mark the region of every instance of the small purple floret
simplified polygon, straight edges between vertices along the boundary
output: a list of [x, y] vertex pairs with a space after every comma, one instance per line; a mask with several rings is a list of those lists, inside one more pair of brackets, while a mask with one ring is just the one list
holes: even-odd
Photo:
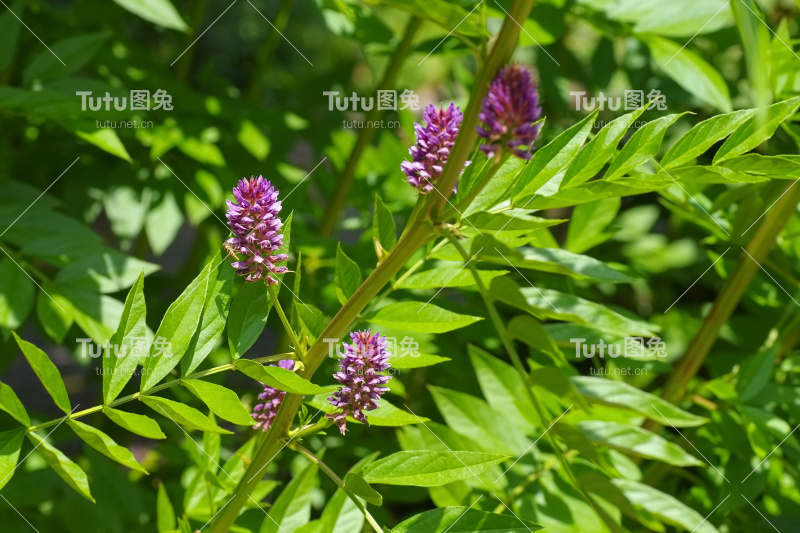
[[521, 65], [508, 65], [500, 69], [490, 86], [487, 97], [483, 101], [482, 111], [478, 116], [485, 126], [476, 128], [479, 135], [488, 141], [479, 147], [490, 158], [494, 157], [499, 151], [505, 148], [518, 157], [529, 160], [533, 149], [533, 145], [539, 133], [539, 124], [533, 125], [541, 117], [541, 109], [538, 104], [538, 94], [529, 70]]
[[[254, 428], [266, 431], [270, 428], [275, 418], [281, 403], [286, 394], [286, 392], [264, 384], [264, 391], [258, 395], [258, 399], [262, 402], [255, 406], [251, 415], [256, 422]], [[277, 363], [279, 367], [289, 370], [293, 370], [294, 360], [282, 360]]]
[[[415, 123], [417, 143], [408, 150], [414, 162], [405, 161], [401, 164], [401, 168], [406, 175], [410, 184], [422, 194], [432, 191], [439, 177], [448, 158], [458, 132], [463, 116], [458, 106], [451, 102], [447, 108], [437, 108], [433, 105], [429, 105], [424, 112], [425, 126]], [[468, 160], [464, 166], [470, 165]]]
[[227, 200], [228, 210], [227, 217], [234, 236], [227, 241], [228, 247], [236, 253], [244, 256], [244, 260], [236, 261], [232, 263], [238, 274], [246, 277], [246, 281], [254, 282], [264, 278], [269, 285], [279, 282], [269, 274], [281, 274], [289, 270], [284, 266], [276, 266], [276, 263], [288, 260], [288, 255], [275, 253], [283, 244], [283, 237], [281, 232], [282, 222], [278, 214], [281, 209], [281, 202], [277, 200], [279, 192], [263, 176], [257, 178], [243, 179], [232, 189], [237, 202]]
[[391, 377], [377, 374], [388, 370], [390, 366], [388, 359], [386, 338], [376, 333], [371, 335], [370, 329], [349, 334], [354, 344], [345, 344], [345, 354], [340, 363], [340, 371], [333, 376], [343, 385], [327, 400], [341, 411], [326, 415], [337, 424], [342, 435], [346, 433], [346, 420], [348, 415], [369, 426], [365, 412], [378, 408], [378, 400], [389, 389], [385, 386]]

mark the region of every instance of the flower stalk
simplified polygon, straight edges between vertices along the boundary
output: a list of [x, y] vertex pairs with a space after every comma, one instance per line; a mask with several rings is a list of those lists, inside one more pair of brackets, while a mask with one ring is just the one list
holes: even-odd
[[[444, 202], [444, 197], [440, 195], [429, 195], [418, 199], [419, 203], [430, 199], [428, 212], [415, 218], [402, 234], [395, 247], [364, 281], [328, 324], [308, 351], [304, 360], [304, 368], [298, 372], [301, 377], [309, 379], [325, 359], [328, 345], [321, 339], [342, 338], [357, 317], [382, 288], [387, 285], [418, 249], [434, 237], [434, 225], [428, 213], [438, 214]], [[519, 38], [520, 28], [516, 22], [507, 18], [495, 39], [486, 61], [478, 72], [470, 103], [465, 113], [461, 129], [441, 176], [443, 195], [450, 194], [477, 139], [476, 127], [482, 100], [488, 91], [489, 83], [501, 65], [508, 61]], [[286, 394], [273, 424], [254, 455], [244, 477], [237, 487], [233, 498], [219, 513], [209, 526], [209, 533], [224, 533], [229, 530], [256, 485], [263, 470], [282, 448], [282, 441], [290, 430], [292, 421], [302, 404], [302, 395]], [[508, 13], [517, 20], [525, 20], [533, 6], [533, 0], [515, 0]]]
[[321, 470], [351, 499], [364, 516], [370, 525], [376, 533], [381, 533], [384, 531], [374, 518], [364, 506], [358, 498], [353, 495], [350, 491], [346, 489], [344, 482], [333, 470], [312, 452], [295, 441], [288, 446], [292, 449], [296, 451], [318, 465]]

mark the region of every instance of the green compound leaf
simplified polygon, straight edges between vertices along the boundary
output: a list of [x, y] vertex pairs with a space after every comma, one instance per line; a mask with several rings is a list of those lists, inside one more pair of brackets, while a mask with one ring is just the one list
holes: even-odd
[[366, 468], [363, 473], [366, 481], [372, 484], [377, 483], [395, 485], [428, 487], [441, 486], [452, 482], [471, 478], [509, 458], [509, 456], [477, 452], [462, 451], [444, 452], [422, 451], [401, 451], [377, 461]]
[[232, 432], [219, 427], [206, 416], [196, 409], [178, 402], [159, 397], [149, 396], [145, 396], [140, 399], [155, 411], [173, 421], [177, 424], [191, 430], [198, 430], [212, 433], [231, 434]]
[[70, 401], [63, 380], [59, 371], [50, 359], [48, 355], [34, 345], [21, 339], [14, 331], [13, 335], [30, 365], [58, 407], [67, 414], [71, 413]]
[[196, 396], [216, 415], [237, 425], [253, 425], [254, 421], [250, 414], [242, 404], [235, 392], [220, 385], [198, 380], [186, 379], [181, 382], [185, 386]]
[[156, 421], [144, 415], [117, 410], [104, 405], [103, 413], [113, 422], [131, 432], [144, 437], [152, 439], [162, 439], [166, 438]]
[[49, 465], [64, 481], [85, 498], [95, 504], [95, 501], [91, 494], [87, 476], [83, 469], [61, 452], [34, 433], [28, 433], [28, 438]]
[[67, 423], [84, 442], [104, 455], [117, 462], [134, 470], [147, 474], [147, 472], [136, 460], [130, 450], [124, 447], [117, 445], [109, 436], [97, 429], [76, 420], [68, 420]]

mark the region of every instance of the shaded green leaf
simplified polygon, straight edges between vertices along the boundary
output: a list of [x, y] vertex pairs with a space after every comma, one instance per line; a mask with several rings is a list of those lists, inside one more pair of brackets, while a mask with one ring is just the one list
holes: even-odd
[[95, 501], [91, 494], [86, 473], [76, 464], [60, 451], [51, 445], [34, 433], [27, 433], [29, 439], [51, 468], [71, 487], [85, 498], [95, 504]]
[[0, 491], [11, 479], [14, 471], [16, 470], [20, 451], [24, 440], [25, 432], [22, 428], [14, 430], [0, 433]]
[[339, 301], [343, 306], [347, 301], [355, 292], [361, 284], [363, 280], [360, 269], [357, 264], [346, 255], [341, 247], [341, 243], [337, 243], [336, 260], [334, 283], [334, 288]]
[[353, 472], [348, 472], [344, 479], [345, 487], [348, 491], [364, 500], [372, 505], [381, 506], [383, 502], [382, 496], [369, 485], [363, 477]]
[[706, 464], [691, 455], [679, 446], [655, 434], [636, 426], [596, 420], [579, 422], [577, 425], [581, 432], [596, 444], [608, 447], [643, 457], [660, 461], [677, 466], [702, 466]]
[[33, 282], [18, 265], [13, 262], [10, 257], [5, 257], [0, 262], [0, 326], [12, 330], [19, 328], [25, 320], [33, 305], [34, 291], [34, 286]]
[[22, 339], [13, 331], [14, 338], [37, 376], [58, 407], [66, 413], [71, 413], [70, 401], [60, 373], [47, 354], [34, 345]]
[[391, 211], [387, 208], [378, 194], [376, 194], [374, 208], [372, 226], [373, 237], [381, 246], [386, 251], [390, 251], [395, 245], [397, 240], [396, 235], [396, 226]]
[[538, 524], [510, 515], [498, 514], [476, 510], [466, 507], [451, 506], [430, 510], [414, 516], [404, 521], [391, 530], [391, 533], [464, 533], [486, 532], [493, 533], [521, 533], [530, 532], [542, 529]]
[[692, 414], [677, 407], [657, 396], [641, 390], [625, 382], [590, 376], [574, 376], [570, 378], [580, 393], [594, 403], [628, 409], [659, 423], [676, 427], [690, 427], [699, 426], [707, 423], [708, 419]]
[[158, 485], [157, 502], [157, 518], [156, 522], [158, 533], [167, 533], [177, 528], [177, 522], [174, 508], [170, 500], [163, 483]]
[[312, 494], [318, 482], [317, 476], [318, 470], [316, 463], [309, 463], [299, 474], [292, 479], [276, 500], [269, 512], [269, 516], [264, 518], [258, 533], [277, 533], [281, 531], [293, 531], [309, 521], [311, 512], [311, 502]]
[[690, 508], [679, 500], [650, 486], [631, 480], [617, 478], [610, 481], [622, 491], [627, 499], [636, 507], [668, 524], [680, 527], [696, 533], [719, 533], [717, 528], [712, 525], [704, 516]]
[[21, 424], [25, 426], [30, 426], [30, 418], [24, 406], [17, 396], [13, 389], [7, 384], [0, 382], [0, 409], [6, 412]]
[[136, 460], [130, 450], [124, 447], [117, 445], [109, 436], [97, 429], [76, 420], [67, 420], [67, 423], [80, 438], [90, 446], [111, 459], [121, 464], [130, 468], [147, 474], [147, 472]]
[[730, 93], [724, 79], [717, 70], [697, 54], [682, 45], [668, 39], [648, 34], [643, 40], [661, 69], [679, 85], [702, 101], [726, 113], [731, 111]]
[[175, 8], [169, 0], [114, 0], [114, 2], [130, 12], [148, 21], [163, 27], [183, 31], [189, 30], [185, 22], [184, 22]]

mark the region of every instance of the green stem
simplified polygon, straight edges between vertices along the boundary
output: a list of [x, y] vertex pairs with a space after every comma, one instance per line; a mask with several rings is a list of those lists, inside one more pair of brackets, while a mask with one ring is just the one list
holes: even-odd
[[486, 59], [477, 74], [467, 107], [454, 145], [438, 181], [437, 185], [442, 194], [433, 198], [430, 207], [431, 217], [436, 220], [458, 180], [462, 170], [478, 138], [476, 128], [479, 123], [479, 114], [490, 84], [500, 67], [508, 62], [518, 41], [521, 28], [517, 25], [527, 20], [535, 0], [514, 0], [508, 11], [509, 16], [505, 18], [502, 26]]
[[[795, 211], [800, 199], [800, 187], [794, 187], [790, 184], [787, 191], [767, 216], [740, 257], [738, 264], [716, 299], [711, 309], [686, 352], [680, 360], [664, 385], [661, 396], [671, 403], [679, 403], [682, 398], [691, 379], [698, 373], [715, 342], [722, 327], [729, 319], [738, 305], [759, 269], [759, 264], [763, 264], [775, 243], [776, 239]], [[662, 425], [649, 420], [644, 427], [656, 431]]]
[[[473, 188], [467, 196], [462, 200], [458, 204], [455, 208], [459, 213], [464, 211], [465, 208], [471, 204], [478, 195], [481, 192], [502, 166], [508, 158], [508, 154], [504, 151], [502, 157], [496, 156], [490, 163], [490, 167], [482, 181], [477, 186]], [[449, 208], [448, 211], [442, 218], [446, 220], [452, 212]]]
[[365, 517], [376, 533], [381, 533], [384, 531], [371, 514], [370, 514], [357, 497], [347, 490], [343, 481], [337, 474], [312, 452], [304, 447], [300, 443], [293, 442], [289, 447], [300, 453], [319, 466], [319, 467], [330, 479], [336, 483], [339, 487], [356, 505]]
[[[383, 287], [387, 285], [418, 249], [433, 237], [433, 225], [429, 216], [421, 213], [410, 224], [403, 233], [395, 247], [359, 287], [327, 325], [305, 356], [304, 367], [298, 375], [309, 380], [327, 355], [327, 339], [341, 339], [356, 318]], [[287, 434], [303, 400], [303, 396], [287, 393], [270, 428], [256, 451], [244, 477], [237, 487], [233, 497], [210, 524], [209, 533], [225, 533], [230, 529], [257, 483], [262, 472], [282, 448], [281, 440]], [[488, 84], [502, 62], [509, 57], [518, 39], [519, 29], [516, 22], [506, 19], [490, 53], [492, 60], [479, 70], [478, 79], [487, 86], [473, 91], [473, 95], [481, 99], [488, 88]], [[454, 174], [446, 192], [451, 190], [475, 141], [476, 136], [460, 138], [453, 147], [463, 155]], [[533, 0], [515, 0], [509, 13], [518, 20], [525, 20], [533, 4]], [[471, 125], [473, 132], [480, 106], [471, 101]], [[470, 143], [465, 148], [459, 148], [462, 143]], [[427, 198], [419, 198], [417, 202], [424, 202]], [[452, 166], [449, 161], [445, 171]]]
[[208, 5], [208, 0], [199, 0], [198, 2], [194, 2], [192, 8], [190, 16], [191, 18], [192, 33], [186, 36], [186, 45], [188, 48], [183, 57], [180, 58], [178, 69], [178, 78], [182, 80], [187, 80], [193, 61], [193, 57], [196, 49], [191, 44], [196, 38], [195, 36], [200, 34], [201, 25]]
[[[547, 420], [543, 409], [534, 390], [530, 375], [525, 369], [521, 359], [504, 325], [500, 315], [489, 292], [483, 282], [475, 265], [470, 256], [453, 233], [447, 231], [446, 236], [458, 251], [467, 263], [467, 267], [473, 276], [493, 324], [503, 345], [510, 357], [513, 365], [525, 385], [525, 391], [544, 428]], [[545, 434], [555, 454], [572, 484], [583, 496], [586, 501], [612, 532], [624, 533], [620, 526], [603, 510], [590, 494], [584, 490], [575, 476], [568, 461], [555, 438], [549, 431]]]
[[[342, 338], [358, 315], [410, 258], [416, 250], [426, 242], [432, 234], [432, 226], [429, 220], [419, 218], [402, 236], [395, 247], [362, 284], [328, 324], [307, 353], [304, 360], [305, 366], [299, 373], [301, 377], [309, 379], [324, 360], [327, 354], [327, 344], [323, 339]], [[283, 447], [281, 443], [288, 433], [292, 422], [303, 401], [302, 395], [286, 393], [274, 421], [253, 457], [247, 471], [237, 487], [234, 496], [209, 527], [209, 533], [223, 533], [229, 530], [259, 479], [261, 473]]]
[[297, 353], [299, 353], [301, 361], [304, 357], [305, 351], [305, 345], [303, 345], [293, 330], [285, 314], [279, 301], [273, 285], [267, 284], [268, 291], [272, 300], [275, 309], [282, 323], [287, 334], [291, 340]]
[[[383, 111], [376, 105], [366, 116], [367, 127], [360, 129], [356, 142], [334, 189], [333, 196], [325, 211], [324, 217], [320, 227], [320, 233], [324, 236], [331, 236], [335, 231], [339, 217], [355, 180], [355, 173], [360, 159], [373, 138], [376, 130], [368, 125], [377, 122]], [[420, 18], [413, 16], [409, 20], [406, 26], [403, 38], [395, 50], [378, 89], [383, 90], [391, 90], [395, 85], [401, 68], [413, 47], [413, 40], [422, 23]]]
[[[80, 411], [75, 412], [70, 415], [53, 420], [27, 428], [27, 432], [31, 432], [58, 424], [65, 420], [80, 418], [87, 415], [101, 411], [105, 407], [115, 407], [174, 386], [181, 384], [183, 380], [190, 379], [199, 379], [214, 374], [234, 369], [235, 361], [234, 362], [191, 374], [183, 378], [170, 381], [158, 384], [143, 392], [134, 393], [117, 399], [107, 404], [96, 406]], [[258, 363], [265, 363], [294, 358], [295, 354], [292, 352], [269, 356], [251, 360]]]

